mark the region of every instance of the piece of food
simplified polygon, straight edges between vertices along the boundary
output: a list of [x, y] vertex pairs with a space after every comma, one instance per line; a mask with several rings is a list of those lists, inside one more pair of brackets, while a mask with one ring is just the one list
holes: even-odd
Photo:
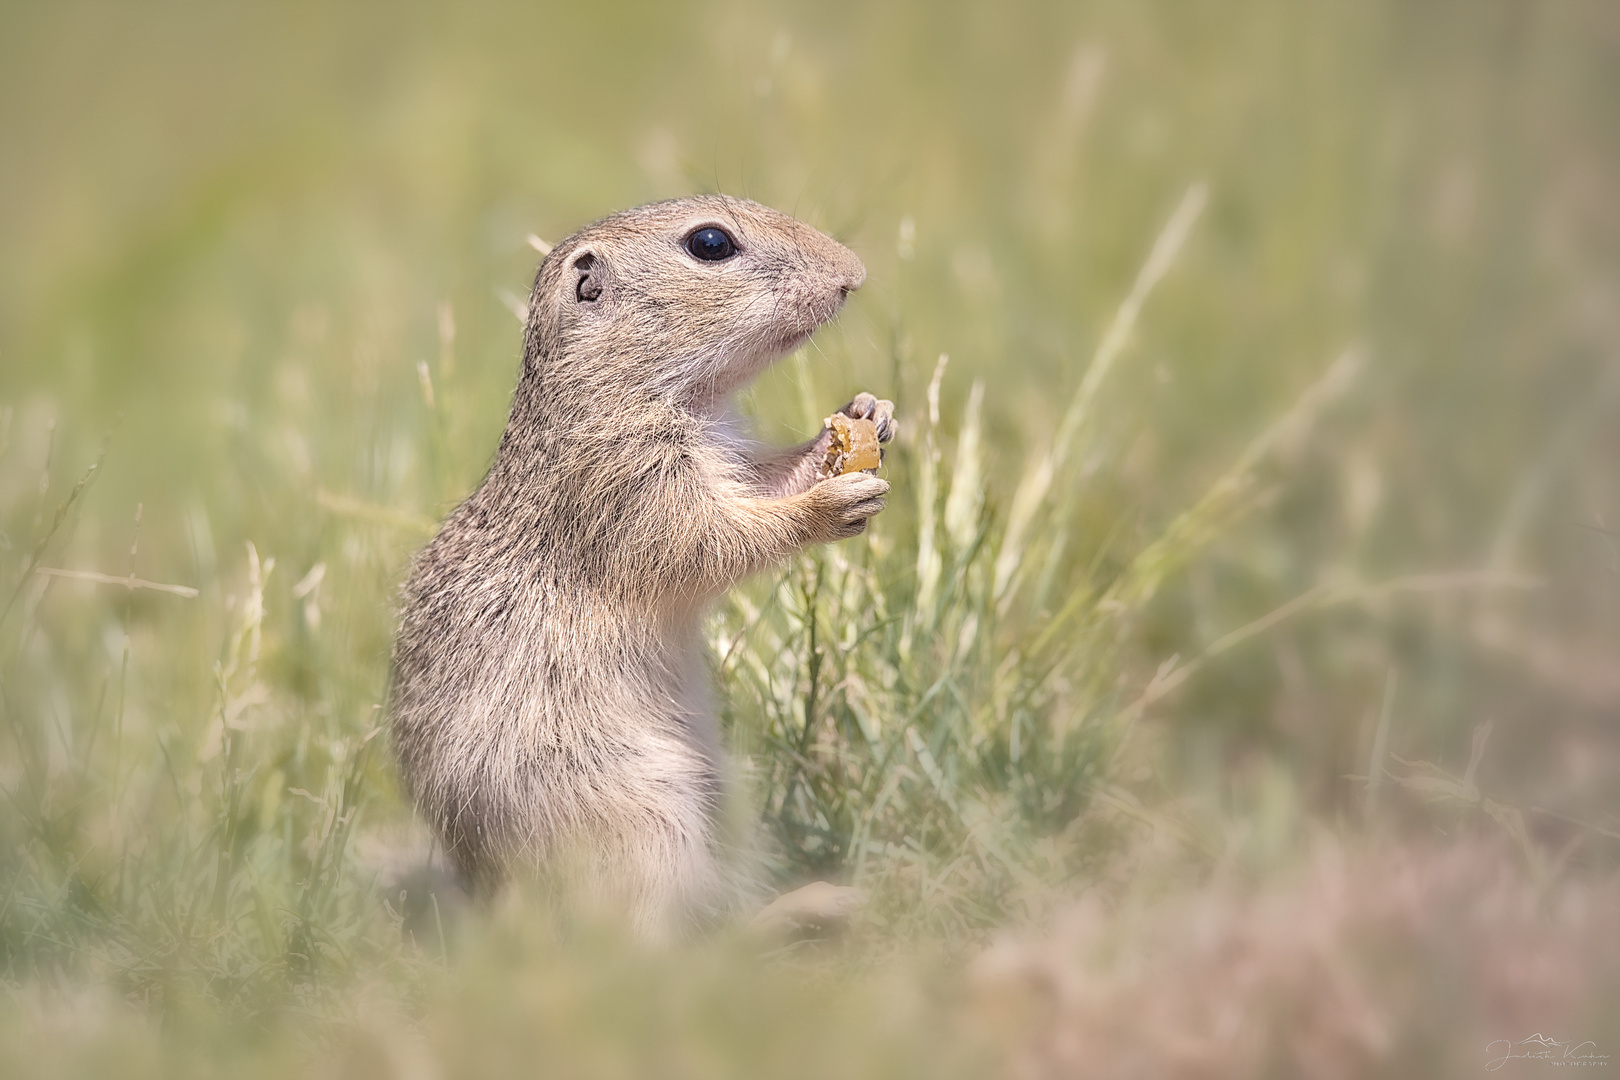
[[825, 424], [832, 434], [822, 473], [827, 476], [842, 475], [850, 472], [876, 470], [882, 461], [876, 425], [871, 420], [851, 418], [840, 412], [826, 418]]

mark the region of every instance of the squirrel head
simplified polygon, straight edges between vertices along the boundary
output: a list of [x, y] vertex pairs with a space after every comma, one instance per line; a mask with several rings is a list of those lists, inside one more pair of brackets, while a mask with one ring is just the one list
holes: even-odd
[[864, 283], [865, 269], [854, 252], [809, 226], [759, 203], [711, 194], [657, 203], [618, 213], [586, 227], [556, 246], [541, 264], [531, 296], [525, 340], [525, 367], [552, 390], [657, 396], [699, 407], [719, 401], [804, 341], [840, 309], [847, 295]]

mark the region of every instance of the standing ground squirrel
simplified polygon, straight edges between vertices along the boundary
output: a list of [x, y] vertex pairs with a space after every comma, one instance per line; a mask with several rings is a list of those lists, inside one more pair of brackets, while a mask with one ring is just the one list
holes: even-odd
[[[544, 868], [565, 859], [594, 893], [618, 898], [643, 934], [665, 935], [726, 903], [715, 829], [722, 764], [700, 627], [705, 607], [737, 581], [812, 545], [857, 535], [882, 507], [888, 483], [863, 471], [820, 479], [830, 433], [791, 449], [767, 450], [748, 441], [731, 409], [731, 395], [835, 315], [866, 274], [854, 252], [792, 218], [752, 202], [708, 195], [654, 204], [607, 217], [557, 244], [536, 272], [524, 337], [523, 370], [496, 458], [480, 488], [456, 509], [416, 560], [403, 596], [388, 708], [405, 784], [452, 859], [475, 889], [489, 890], [519, 867]], [[862, 393], [841, 412], [874, 421], [882, 441], [893, 437], [893, 405]]]

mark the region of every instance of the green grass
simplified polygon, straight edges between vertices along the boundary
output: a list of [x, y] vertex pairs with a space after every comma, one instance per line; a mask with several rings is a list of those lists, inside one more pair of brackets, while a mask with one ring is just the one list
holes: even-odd
[[[533, 5], [278, 7], [66, 4], [0, 11], [0, 18], [0, 747], [0, 1070], [182, 1075], [223, 1069], [404, 1076], [417, 1050], [456, 1075], [544, 1059], [558, 1075], [969, 1074], [998, 1059], [998, 1029], [959, 1024], [964, 964], [1000, 927], [1033, 927], [1086, 893], [1132, 914], [1230, 872], [1261, 888], [1285, 880], [1323, 835], [1503, 834], [1539, 889], [1614, 865], [1614, 650], [1620, 640], [1615, 461], [1619, 25], [1604, 5], [1243, 4], [639, 5], [614, 13]], [[895, 494], [868, 537], [814, 552], [733, 592], [709, 624], [737, 777], [736, 835], [776, 886], [833, 877], [870, 893], [867, 927], [848, 948], [758, 961], [729, 937], [650, 958], [588, 932], [560, 941], [532, 904], [403, 925], [374, 850], [415, 840], [380, 728], [394, 593], [410, 555], [489, 462], [515, 375], [520, 330], [510, 311], [547, 240], [625, 204], [713, 188], [754, 196], [841, 236], [867, 261], [870, 283], [809, 348], [764, 377], [744, 401], [766, 438], [789, 442], [860, 388], [895, 399], [904, 433], [885, 466]]]

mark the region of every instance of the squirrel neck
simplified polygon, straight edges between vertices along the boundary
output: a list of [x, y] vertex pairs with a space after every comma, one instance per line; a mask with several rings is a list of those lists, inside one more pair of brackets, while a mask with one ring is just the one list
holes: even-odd
[[550, 372], [542, 365], [524, 365], [495, 461], [486, 482], [515, 507], [533, 502], [523, 496], [569, 484], [584, 495], [611, 487], [616, 477], [634, 475], [649, 459], [682, 447], [696, 448], [724, 413], [724, 402], [690, 402], [653, 386], [624, 380], [592, 379], [587, 383], [567, 377], [571, 372]]

